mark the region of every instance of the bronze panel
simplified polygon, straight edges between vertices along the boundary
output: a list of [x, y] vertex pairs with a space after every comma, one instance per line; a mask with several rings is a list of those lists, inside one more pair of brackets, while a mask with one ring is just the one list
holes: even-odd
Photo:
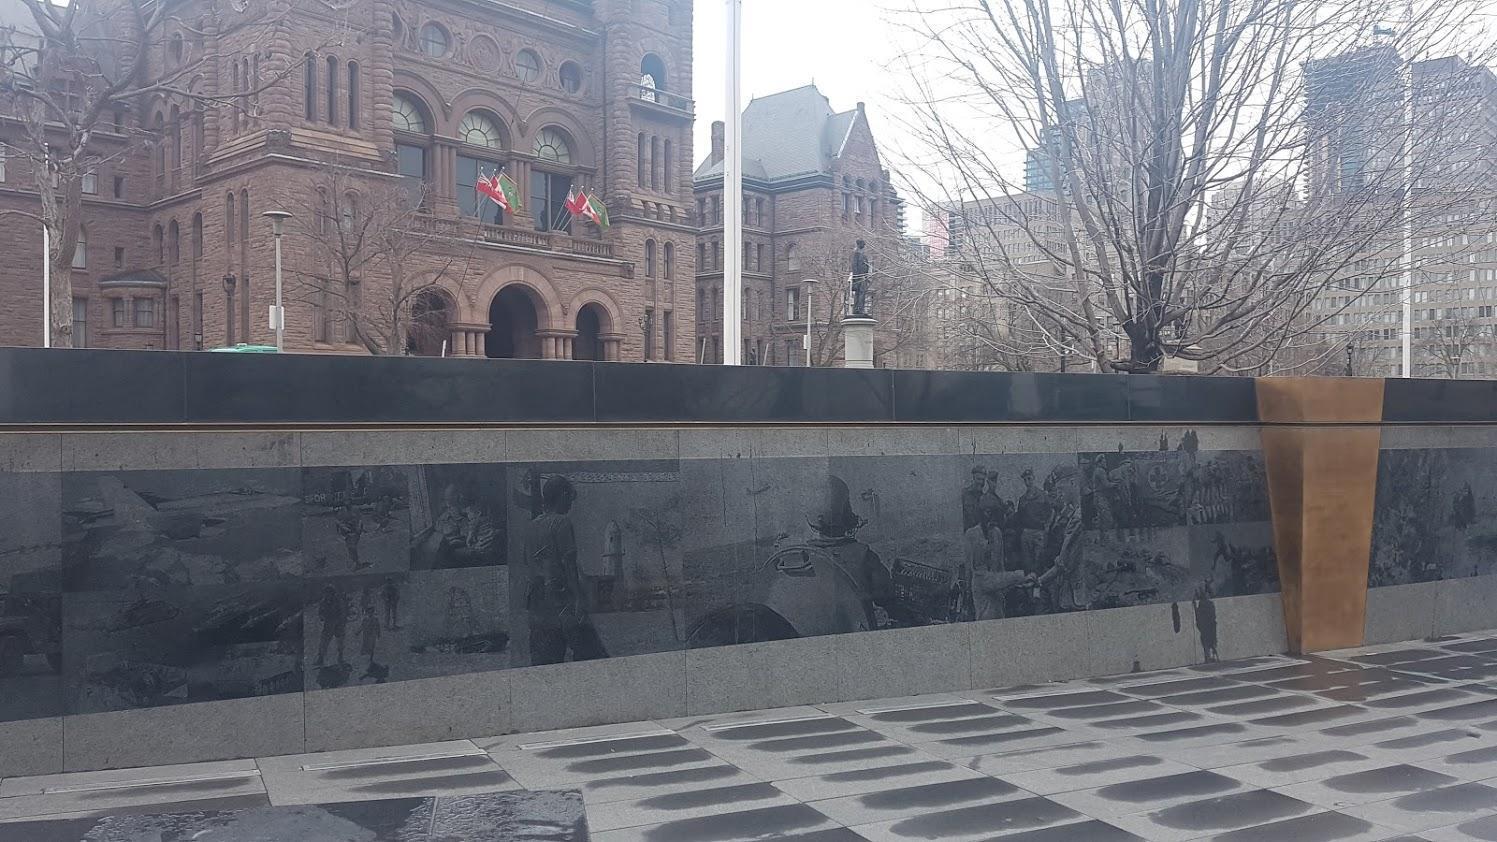
[[1293, 652], [1310, 652], [1361, 645], [1364, 639], [1369, 564], [1381, 431], [1379, 426], [1343, 426], [1349, 423], [1377, 424], [1381, 417], [1383, 380], [1316, 378], [1273, 378], [1258, 380], [1260, 416], [1265, 425], [1262, 433], [1289, 645]]

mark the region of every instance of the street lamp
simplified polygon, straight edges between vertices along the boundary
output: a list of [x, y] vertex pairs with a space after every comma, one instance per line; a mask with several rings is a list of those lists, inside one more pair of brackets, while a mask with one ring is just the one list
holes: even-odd
[[226, 296], [225, 302], [226, 312], [226, 342], [229, 347], [235, 346], [235, 317], [234, 294], [237, 278], [232, 272], [224, 276], [222, 280]]
[[821, 281], [811, 278], [807, 278], [802, 281], [802, 285], [806, 292], [806, 334], [805, 338], [806, 368], [812, 367], [812, 329], [814, 321], [814, 288], [819, 285]]
[[270, 220], [275, 243], [275, 302], [271, 317], [271, 326], [275, 332], [275, 341], [277, 352], [284, 352], [284, 311], [282, 297], [282, 238], [284, 221], [292, 217], [292, 213], [282, 210], [265, 211], [262, 216]]

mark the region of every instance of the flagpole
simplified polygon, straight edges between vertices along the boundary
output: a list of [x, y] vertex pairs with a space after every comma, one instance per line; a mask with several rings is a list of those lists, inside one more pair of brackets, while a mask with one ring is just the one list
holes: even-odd
[[737, 366], [743, 364], [742, 313], [743, 288], [742, 269], [743, 246], [742, 213], [742, 119], [741, 96], [741, 46], [742, 0], [727, 0], [727, 79], [724, 186], [724, 237], [723, 364]]
[[51, 348], [51, 336], [50, 323], [51, 316], [50, 245], [50, 234], [49, 229], [45, 223], [42, 226], [43, 256], [43, 348]]

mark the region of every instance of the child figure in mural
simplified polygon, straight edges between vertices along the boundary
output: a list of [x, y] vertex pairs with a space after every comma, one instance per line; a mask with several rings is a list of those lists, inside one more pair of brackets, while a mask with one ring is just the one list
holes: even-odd
[[498, 531], [491, 520], [464, 489], [454, 484], [449, 484], [443, 490], [443, 509], [434, 523], [430, 549], [434, 557], [434, 567], [439, 569], [477, 567], [493, 563], [493, 553], [497, 543]]
[[541, 489], [541, 513], [526, 525], [522, 545], [529, 578], [526, 590], [526, 605], [529, 621], [531, 660], [534, 665], [563, 663], [569, 655], [575, 661], [607, 658], [607, 654], [588, 613], [578, 562], [578, 550], [574, 526], [570, 514], [577, 495], [573, 484], [565, 476], [552, 476], [545, 479]]

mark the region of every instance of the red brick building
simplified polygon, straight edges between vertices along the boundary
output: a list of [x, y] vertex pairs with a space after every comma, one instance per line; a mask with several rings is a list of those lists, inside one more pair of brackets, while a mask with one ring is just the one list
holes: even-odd
[[[428, 289], [404, 305], [434, 314], [449, 355], [640, 360], [691, 359], [695, 324], [691, 285], [696, 229], [691, 203], [692, 121], [692, 6], [690, 0], [290, 0], [288, 21], [268, 43], [233, 34], [233, 16], [257, 13], [263, 4], [196, 2], [181, 9], [182, 31], [160, 33], [151, 61], [166, 68], [200, 54], [214, 57], [191, 83], [206, 96], [252, 92], [229, 106], [166, 96], [121, 105], [116, 122], [95, 141], [101, 162], [85, 183], [84, 239], [74, 268], [76, 344], [94, 347], [191, 349], [273, 341], [267, 310], [273, 299], [273, 243], [264, 211], [329, 205], [316, 193], [330, 167], [344, 175], [343, 216], [355, 215], [365, 193], [421, 183], [421, 210], [408, 221], [428, 238], [403, 271]], [[352, 325], [390, 282], [377, 271], [340, 278], [311, 237], [313, 212], [289, 224], [284, 238], [288, 350], [367, 353]], [[0, 344], [41, 344], [41, 236], [28, 225], [11, 222], [0, 228]], [[496, 206], [475, 199], [476, 174], [502, 168], [515, 179], [525, 206], [518, 214], [495, 216]], [[15, 155], [0, 171], [0, 207], [37, 208], [28, 162]], [[559, 207], [573, 187], [594, 190], [607, 204], [613, 224], [605, 231], [572, 217]], [[0, 116], [0, 142], [19, 145], [17, 123]], [[411, 349], [440, 354], [441, 341]]]
[[[882, 163], [863, 104], [848, 112], [835, 112], [827, 99], [814, 85], [752, 100], [743, 116], [745, 362], [761, 364], [804, 365], [808, 303], [813, 306], [812, 364], [831, 365], [844, 349], [833, 311], [839, 319], [846, 299], [850, 257], [857, 239], [867, 240], [877, 273], [879, 256], [898, 253], [902, 207]], [[713, 125], [713, 149], [695, 173], [696, 212], [703, 230], [697, 243], [696, 267], [698, 339], [696, 358], [707, 363], [722, 361], [723, 228], [722, 209], [724, 134], [722, 123]], [[821, 282], [811, 288], [807, 279]]]

